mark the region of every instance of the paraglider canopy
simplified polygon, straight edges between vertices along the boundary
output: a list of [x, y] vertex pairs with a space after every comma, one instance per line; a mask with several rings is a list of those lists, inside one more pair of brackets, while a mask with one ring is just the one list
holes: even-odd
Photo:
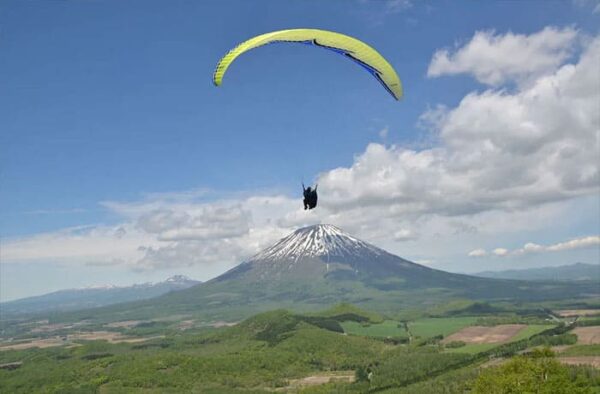
[[213, 75], [213, 82], [216, 86], [220, 86], [225, 73], [234, 60], [243, 53], [255, 48], [272, 43], [299, 43], [327, 49], [339, 54], [357, 63], [375, 77], [388, 92], [398, 101], [402, 96], [402, 86], [397, 74], [389, 62], [374, 49], [365, 43], [355, 38], [342, 34], [325, 30], [311, 29], [289, 29], [263, 34], [252, 38], [240, 44], [224, 56], [218, 63]]

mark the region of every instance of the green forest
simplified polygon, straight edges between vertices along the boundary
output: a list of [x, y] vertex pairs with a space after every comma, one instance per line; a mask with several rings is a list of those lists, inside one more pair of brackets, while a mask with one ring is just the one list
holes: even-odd
[[[599, 356], [598, 345], [576, 345], [577, 337], [571, 331], [579, 325], [573, 321], [528, 326], [509, 341], [475, 350], [459, 351], [470, 346], [456, 341], [447, 342], [443, 339], [454, 331], [476, 324], [483, 316], [423, 318], [411, 321], [396, 320], [348, 305], [339, 305], [318, 313], [300, 314], [279, 310], [259, 314], [230, 327], [196, 329], [185, 331], [166, 331], [163, 337], [132, 343], [112, 343], [102, 340], [82, 340], [63, 346], [0, 351], [0, 365], [18, 364], [18, 368], [0, 368], [0, 393], [68, 393], [191, 392], [214, 393], [244, 392], [367, 393], [374, 392], [397, 393], [496, 393], [519, 392], [554, 393], [600, 393], [600, 371], [590, 366], [574, 366], [561, 363], [558, 354], [551, 350], [553, 346], [571, 346], [565, 354]], [[304, 384], [302, 379], [335, 376], [320, 384]], [[582, 327], [593, 327], [594, 320], [586, 320]], [[140, 335], [145, 333], [142, 327], [130, 331]], [[532, 317], [522, 316], [523, 323]]]

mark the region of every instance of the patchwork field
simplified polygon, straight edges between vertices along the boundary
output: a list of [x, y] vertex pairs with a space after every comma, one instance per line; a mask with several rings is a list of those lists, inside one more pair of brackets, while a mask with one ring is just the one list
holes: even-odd
[[556, 311], [557, 314], [562, 317], [567, 317], [588, 316], [592, 316], [599, 315], [600, 317], [600, 310], [596, 309], [571, 309], [567, 310], [560, 310]]
[[596, 344], [600, 344], [600, 326], [590, 326], [588, 327], [578, 327], [573, 330], [573, 334], [577, 335], [578, 339], [577, 344], [585, 344], [589, 345]]
[[127, 337], [118, 332], [100, 331], [93, 331], [89, 332], [85, 332], [70, 334], [63, 336], [58, 336], [51, 338], [42, 339], [38, 338], [33, 338], [29, 340], [12, 344], [0, 345], [0, 351], [15, 350], [22, 350], [32, 348], [44, 348], [68, 345], [73, 345], [75, 341], [82, 340], [87, 341], [104, 340], [110, 343], [132, 343], [143, 342], [152, 339], [163, 338], [165, 335], [161, 335], [152, 337]]
[[67, 343], [59, 337], [43, 339], [36, 339], [29, 341], [23, 342], [7, 345], [0, 346], [0, 351], [15, 350], [22, 350], [32, 348], [45, 348], [65, 345]]
[[506, 325], [490, 326], [492, 327], [482, 326], [474, 326], [466, 327], [455, 333], [445, 338], [442, 342], [444, 343], [448, 343], [456, 341], [461, 341], [470, 344], [499, 343], [506, 342], [528, 326], [521, 324], [504, 324]]

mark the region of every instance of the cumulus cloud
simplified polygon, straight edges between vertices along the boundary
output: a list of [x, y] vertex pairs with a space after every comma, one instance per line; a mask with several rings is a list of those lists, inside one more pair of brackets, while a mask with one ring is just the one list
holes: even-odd
[[512, 253], [517, 254], [535, 253], [546, 252], [557, 252], [585, 248], [596, 247], [600, 246], [600, 236], [587, 236], [580, 238], [572, 239], [567, 241], [545, 246], [533, 243], [527, 243], [521, 248], [517, 249]]
[[568, 241], [548, 246], [547, 249], [549, 251], [561, 251], [575, 249], [596, 246], [600, 245], [600, 236], [588, 236], [590, 237], [581, 238]]
[[541, 31], [530, 35], [516, 34], [512, 33], [496, 34], [492, 31], [482, 31], [476, 32], [472, 39], [465, 45], [453, 51], [446, 49], [438, 50], [434, 55], [428, 68], [427, 75], [433, 77], [466, 73], [471, 74], [480, 82], [488, 85], [497, 86], [508, 81], [521, 81], [531, 79], [554, 70], [559, 66], [570, 56], [577, 33], [575, 29], [571, 28], [556, 29], [550, 26]]
[[531, 85], [512, 94], [502, 90], [489, 90], [481, 93], [471, 92], [455, 108], [437, 109], [432, 126], [439, 137], [439, 145], [429, 149], [415, 150], [373, 143], [366, 148], [365, 152], [357, 156], [352, 166], [339, 168], [323, 173], [319, 179], [323, 196], [323, 205], [334, 212], [342, 212], [355, 207], [380, 207], [388, 217], [402, 217], [432, 214], [448, 216], [470, 215], [493, 210], [511, 211], [531, 208], [549, 202], [562, 201], [580, 196], [597, 194], [600, 187], [598, 156], [600, 145], [600, 74], [597, 69], [600, 62], [600, 38], [590, 42], [576, 63], [564, 65], [554, 72], [540, 77]]
[[492, 251], [492, 254], [496, 256], [501, 257], [507, 256], [509, 252], [507, 249], [503, 248], [497, 248]]
[[248, 258], [287, 233], [291, 228], [272, 221], [265, 212], [290, 211], [290, 199], [283, 197], [273, 197], [265, 196], [233, 200], [201, 203], [164, 204], [158, 207], [154, 203], [146, 204], [146, 209], [140, 208], [135, 202], [130, 209], [125, 203], [118, 204], [121, 210], [138, 212], [138, 216], [134, 218], [137, 228], [156, 237], [159, 245], [142, 248], [144, 255], [132, 264], [138, 270], [209, 264], [218, 264], [229, 265]]
[[544, 249], [543, 246], [535, 243], [526, 243], [522, 249], [524, 253], [533, 253], [542, 251]]
[[185, 210], [165, 209], [158, 209], [144, 214], [138, 218], [137, 224], [140, 228], [149, 233], [157, 234], [160, 241], [196, 240], [219, 239], [237, 237], [244, 235], [249, 231], [250, 212], [246, 210], [240, 205], [229, 205], [205, 204], [200, 206]]
[[480, 248], [478, 249], [473, 250], [467, 254], [470, 257], [482, 257], [487, 256], [487, 253], [485, 249]]
[[[549, 245], [545, 245], [529, 242], [522, 247], [511, 251], [505, 248], [497, 248], [492, 251], [492, 254], [502, 257], [510, 255], [518, 256], [520, 255], [538, 253], [559, 252], [585, 248], [600, 247], [600, 236], [587, 236], [584, 237], [573, 239], [567, 241]], [[483, 257], [487, 255], [487, 252], [483, 249], [476, 249], [468, 253], [468, 257]]]

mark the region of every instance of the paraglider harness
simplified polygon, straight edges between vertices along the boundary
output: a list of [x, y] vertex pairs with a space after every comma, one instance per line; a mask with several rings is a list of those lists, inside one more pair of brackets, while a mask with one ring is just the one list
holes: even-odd
[[316, 207], [318, 198], [317, 193], [317, 191], [318, 183], [315, 187], [313, 191], [310, 186], [307, 189], [302, 182], [304, 201], [303, 199], [304, 205], [304, 209], [312, 209]]

